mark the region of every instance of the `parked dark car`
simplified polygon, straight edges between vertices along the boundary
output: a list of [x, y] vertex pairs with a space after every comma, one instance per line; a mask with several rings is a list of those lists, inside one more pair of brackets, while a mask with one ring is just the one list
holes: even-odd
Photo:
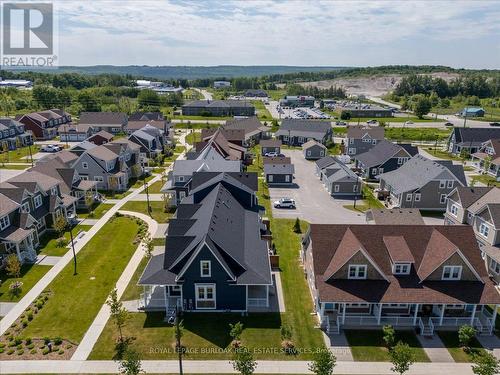
[[500, 126], [500, 123], [498, 122], [492, 122], [488, 125], [492, 126], [496, 126], [494, 127], [499, 126]]
[[454, 125], [454, 124], [450, 122], [446, 122], [444, 125], [448, 127], [451, 127], [449, 126], [453, 127]]

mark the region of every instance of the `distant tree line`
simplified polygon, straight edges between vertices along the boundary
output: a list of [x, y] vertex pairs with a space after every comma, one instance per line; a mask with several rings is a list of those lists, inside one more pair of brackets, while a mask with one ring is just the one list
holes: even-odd
[[291, 84], [286, 86], [286, 95], [308, 95], [313, 96], [316, 98], [331, 98], [342, 99], [347, 97], [346, 92], [344, 88], [335, 86], [331, 86], [328, 88], [319, 88], [315, 86], [304, 86], [297, 84]]

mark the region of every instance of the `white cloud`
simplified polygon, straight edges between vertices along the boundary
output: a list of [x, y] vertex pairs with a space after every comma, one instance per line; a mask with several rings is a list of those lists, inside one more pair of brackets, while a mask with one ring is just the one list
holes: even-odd
[[[181, 65], [216, 65], [220, 64], [259, 65], [281, 64], [294, 65], [370, 65], [407, 63], [420, 64], [437, 60], [446, 65], [462, 65], [456, 61], [467, 50], [474, 54], [481, 53], [481, 46], [490, 40], [500, 40], [500, 2], [490, 1], [365, 1], [241, 1], [237, 0], [200, 2], [152, 1], [105, 1], [79, 2], [70, 0], [58, 2], [61, 26], [60, 44], [61, 64], [70, 65], [116, 64]], [[499, 47], [484, 49], [483, 55], [476, 55], [478, 67], [500, 67]], [[403, 53], [406, 48], [422, 49], [409, 63]], [[456, 52], [447, 48], [444, 55], [443, 43], [455, 46]], [[366, 51], [370, 51], [370, 61], [362, 61]]]

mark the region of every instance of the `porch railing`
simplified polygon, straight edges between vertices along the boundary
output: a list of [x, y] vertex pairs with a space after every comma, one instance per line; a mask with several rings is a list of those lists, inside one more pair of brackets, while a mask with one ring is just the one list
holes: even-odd
[[[381, 316], [380, 320], [379, 322], [378, 318], [372, 315], [361, 315], [359, 316], [346, 316], [343, 325], [384, 325], [403, 326], [407, 326], [411, 327], [415, 325], [413, 317], [387, 316]], [[339, 315], [339, 322], [342, 322], [342, 319]]]
[[264, 298], [249, 298], [247, 299], [248, 303], [248, 307], [267, 307], [267, 300]]
[[478, 318], [474, 318], [474, 319], [471, 324], [471, 317], [444, 317], [442, 321], [442, 323], [440, 317], [433, 317], [429, 319], [435, 326], [453, 326], [453, 327], [465, 325], [472, 325], [474, 326], [479, 323], [480, 324], [481, 324]]
[[138, 307], [141, 308], [153, 307], [157, 308], [161, 307], [165, 307], [165, 299], [163, 298], [153, 298], [150, 293], [142, 293], [140, 294], [140, 298], [138, 301]]

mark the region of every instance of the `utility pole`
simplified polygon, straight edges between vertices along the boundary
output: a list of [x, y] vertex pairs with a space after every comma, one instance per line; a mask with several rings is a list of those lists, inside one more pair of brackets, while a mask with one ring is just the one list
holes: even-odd
[[143, 179], [143, 186], [144, 184], [147, 200], [147, 208], [148, 214], [151, 218], [151, 210], [149, 196], [149, 191], [148, 186], [146, 182], [146, 175], [144, 172]]
[[74, 241], [72, 233], [72, 229], [71, 225], [69, 225], [69, 229], [71, 245], [73, 254], [74, 266], [74, 275], [77, 275], [77, 262], [75, 249], [74, 245]]
[[466, 107], [465, 109], [464, 122], [463, 126], [465, 129], [466, 125], [468, 111], [468, 108]]
[[34, 165], [33, 157], [31, 147], [31, 143], [29, 143], [28, 146], [30, 157], [31, 163], [32, 168]]

